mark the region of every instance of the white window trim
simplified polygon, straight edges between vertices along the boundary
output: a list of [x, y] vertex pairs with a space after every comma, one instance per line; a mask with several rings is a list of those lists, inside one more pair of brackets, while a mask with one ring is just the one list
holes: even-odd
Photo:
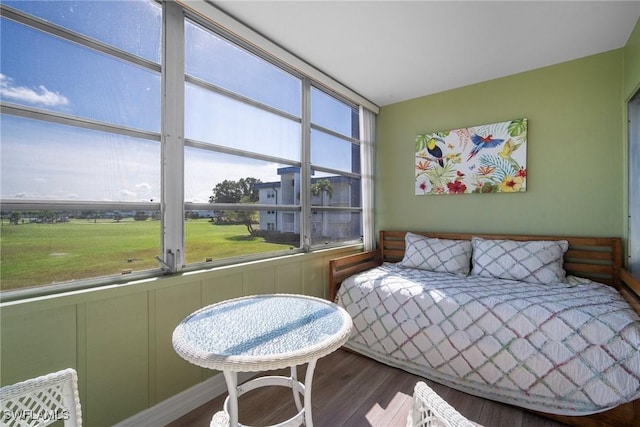
[[185, 94], [184, 81], [184, 45], [185, 41], [184, 30], [184, 13], [181, 7], [173, 2], [163, 2], [163, 17], [162, 64], [173, 64], [162, 68], [162, 119], [161, 183], [162, 195], [161, 212], [162, 234], [162, 264], [166, 272], [179, 272], [184, 264], [185, 229], [184, 220], [184, 120], [183, 108]]

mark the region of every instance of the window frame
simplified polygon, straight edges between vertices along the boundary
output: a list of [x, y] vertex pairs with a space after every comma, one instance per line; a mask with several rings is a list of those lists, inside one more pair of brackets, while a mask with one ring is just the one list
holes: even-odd
[[631, 178], [637, 176], [640, 171], [640, 92], [638, 89], [629, 99], [627, 103], [628, 134], [627, 149], [628, 156], [627, 173], [628, 177], [627, 186], [627, 196], [628, 200], [627, 207], [627, 234], [628, 238], [627, 247], [627, 258], [626, 262], [627, 268], [633, 277], [640, 280], [640, 196], [638, 196], [638, 183]]
[[[222, 24], [212, 18], [203, 16], [200, 8], [217, 11], [214, 7], [204, 2], [190, 4], [162, 1], [162, 43], [161, 64], [156, 63], [38, 18], [0, 4], [3, 18], [43, 31], [48, 34], [158, 73], [161, 77], [161, 128], [160, 133], [130, 128], [96, 120], [77, 117], [4, 101], [0, 102], [0, 114], [15, 116], [151, 140], [161, 144], [161, 201], [144, 203], [20, 199], [0, 199], [4, 211], [55, 210], [137, 210], [160, 211], [161, 221], [159, 268], [128, 273], [86, 278], [58, 284], [46, 284], [25, 288], [0, 292], [0, 301], [7, 301], [117, 283], [128, 282], [170, 274], [275, 257], [333, 247], [341, 247], [362, 243], [362, 239], [328, 244], [311, 244], [311, 227], [313, 212], [357, 212], [363, 215], [363, 207], [311, 206], [311, 177], [315, 171], [359, 179], [362, 187], [362, 174], [349, 172], [311, 164], [311, 130], [316, 130], [360, 146], [360, 139], [346, 136], [325, 127], [311, 123], [311, 87], [323, 92], [357, 111], [361, 111], [363, 105], [377, 113], [376, 107], [334, 81], [336, 90], [326, 84], [331, 78], [316, 79], [318, 71], [309, 66], [301, 71], [299, 64], [290, 65], [287, 58], [279, 57], [280, 47], [273, 48], [276, 53], [269, 52], [226, 28], [224, 19]], [[297, 161], [220, 146], [184, 137], [185, 86], [187, 82], [268, 112], [300, 123], [301, 159]], [[300, 167], [300, 205], [197, 203], [185, 202], [184, 189], [184, 167], [185, 147], [189, 147]], [[190, 20], [250, 53], [300, 79], [301, 83], [301, 118], [188, 75], [185, 70], [185, 20]], [[300, 217], [300, 243], [297, 249], [242, 256], [227, 259], [185, 264], [185, 213], [192, 210], [231, 210], [297, 212]]]

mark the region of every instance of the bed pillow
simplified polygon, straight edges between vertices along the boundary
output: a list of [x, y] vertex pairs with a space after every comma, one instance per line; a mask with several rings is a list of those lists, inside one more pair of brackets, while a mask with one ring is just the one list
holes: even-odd
[[405, 240], [405, 253], [400, 265], [406, 267], [438, 272], [442, 272], [467, 276], [470, 270], [470, 265], [472, 248], [471, 241], [465, 240], [453, 240], [430, 238], [412, 233], [406, 233]]
[[524, 281], [524, 282], [545, 284], [552, 283], [566, 283], [566, 273], [563, 267], [563, 257], [568, 248], [568, 241], [524, 241], [502, 240], [489, 240], [476, 237], [472, 237], [473, 253], [472, 258], [473, 264], [471, 275]]

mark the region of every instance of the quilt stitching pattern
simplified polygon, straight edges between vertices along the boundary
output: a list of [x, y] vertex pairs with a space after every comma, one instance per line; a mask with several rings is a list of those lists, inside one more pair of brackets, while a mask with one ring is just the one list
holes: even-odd
[[393, 264], [384, 265], [344, 281], [337, 298], [354, 319], [354, 330], [348, 346], [377, 359], [474, 394], [546, 412], [568, 414], [597, 412], [640, 397], [640, 319], [619, 295], [607, 286], [594, 283], [570, 287], [565, 284], [540, 285], [485, 277], [465, 277], [406, 268]]
[[461, 241], [429, 238], [411, 233], [407, 233], [406, 238], [406, 250], [405, 255], [401, 263], [403, 266], [441, 272], [461, 274], [466, 276], [469, 272], [472, 249], [470, 241]]
[[565, 282], [565, 273], [562, 267], [563, 254], [568, 248], [567, 242], [561, 241], [540, 241], [520, 242], [505, 240], [487, 240], [475, 237], [472, 239], [473, 245], [473, 266], [472, 275], [518, 280], [536, 283], [548, 283], [556, 281]]

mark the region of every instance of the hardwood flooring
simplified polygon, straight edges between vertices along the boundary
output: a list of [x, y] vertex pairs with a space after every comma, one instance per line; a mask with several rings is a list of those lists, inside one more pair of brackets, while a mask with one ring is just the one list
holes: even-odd
[[[404, 426], [411, 407], [413, 388], [417, 381], [422, 380], [467, 418], [487, 427], [559, 427], [563, 424], [511, 406], [475, 397], [424, 379], [401, 370], [384, 365], [359, 355], [343, 350], [339, 350], [317, 361], [312, 387], [313, 420], [316, 427], [387, 427]], [[239, 403], [239, 422], [248, 425], [268, 425], [283, 421], [296, 414], [291, 390], [283, 387], [267, 387], [251, 391], [241, 397]], [[208, 427], [213, 414], [221, 409], [226, 397], [225, 393], [168, 425], [168, 427]], [[268, 372], [277, 375], [288, 375], [288, 370]], [[304, 378], [304, 367], [298, 367], [298, 378]]]

